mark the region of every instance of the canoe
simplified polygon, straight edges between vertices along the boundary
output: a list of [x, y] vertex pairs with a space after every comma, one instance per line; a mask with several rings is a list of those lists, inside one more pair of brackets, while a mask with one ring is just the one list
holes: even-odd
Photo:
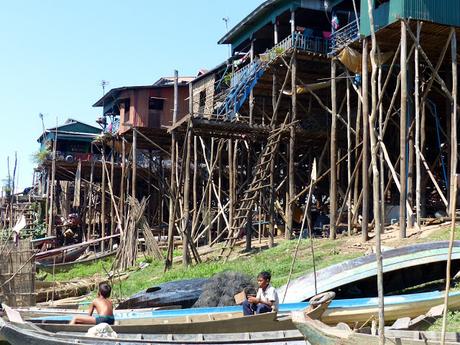
[[[313, 319], [301, 312], [293, 312], [291, 316], [294, 324], [300, 331], [311, 345], [379, 345], [379, 337], [376, 335], [365, 334], [352, 331], [346, 324], [339, 324], [335, 327], [331, 327], [317, 320]], [[392, 330], [385, 330], [385, 344], [412, 345], [441, 345], [439, 333], [431, 332], [408, 331]], [[460, 345], [458, 333], [447, 333], [445, 345]]]
[[0, 319], [0, 335], [12, 345], [68, 345], [72, 344], [93, 345], [109, 345], [168, 344], [205, 344], [209, 345], [218, 344], [224, 345], [225, 344], [280, 344], [298, 345], [305, 344], [303, 337], [297, 330], [285, 331], [243, 333], [239, 332], [224, 334], [215, 333], [209, 334], [150, 334], [140, 334], [134, 335], [118, 334], [118, 338], [101, 338], [89, 337], [83, 334], [78, 333], [70, 334], [52, 333], [44, 331], [32, 324], [28, 323], [20, 324], [8, 322]]
[[[315, 293], [315, 274], [311, 273], [290, 281], [289, 286], [285, 285], [277, 290], [280, 299], [288, 289], [283, 303], [306, 301], [317, 293], [328, 291], [335, 291], [337, 298], [370, 297], [377, 297], [377, 266], [374, 254], [347, 261], [317, 271], [317, 290]], [[448, 255], [448, 241], [412, 245], [382, 252], [386, 295], [404, 290], [404, 289], [440, 279], [445, 279], [446, 262]], [[460, 270], [460, 241], [455, 241], [452, 256], [452, 276]]]
[[[82, 246], [65, 249], [45, 256], [44, 254], [48, 252], [47, 251], [36, 254], [36, 264], [38, 267], [46, 265], [51, 266], [55, 263], [56, 264], [63, 263], [72, 262], [76, 260], [85, 252], [89, 245], [82, 245]], [[39, 257], [38, 254], [43, 254]]]
[[191, 308], [201, 294], [203, 286], [209, 279], [190, 279], [185, 280], [173, 281], [149, 288], [132, 296], [118, 305], [117, 309], [131, 309], [156, 307], [175, 306], [179, 306], [183, 308]]
[[[121, 325], [144, 325], [178, 324], [183, 323], [197, 316], [208, 318], [217, 317], [217, 315], [229, 315], [229, 317], [237, 317], [243, 315], [241, 306], [198, 308], [166, 310], [155, 310], [147, 312], [137, 311], [116, 314], [116, 324]], [[327, 324], [335, 324], [339, 322], [345, 322], [352, 325], [356, 323], [362, 324], [378, 314], [378, 298], [361, 298], [359, 299], [345, 299], [333, 300], [322, 314], [320, 319]], [[439, 291], [433, 292], [385, 297], [385, 321], [389, 323], [403, 317], [409, 317], [413, 318], [426, 313], [432, 308], [443, 303], [444, 293]], [[304, 302], [298, 303], [280, 304], [278, 314], [280, 316], [288, 315], [293, 311], [306, 309], [310, 304]], [[68, 323], [72, 317], [66, 315], [43, 317], [29, 320], [35, 322], [57, 324]], [[451, 292], [449, 301], [451, 310], [460, 309], [460, 292]]]
[[36, 264], [37, 269], [45, 271], [51, 273], [54, 268], [54, 272], [64, 272], [72, 269], [75, 265], [80, 264], [87, 264], [91, 263], [108, 258], [115, 255], [117, 250], [110, 251], [101, 253], [99, 252], [92, 256], [79, 260], [78, 259], [81, 255], [76, 259], [78, 260], [70, 261], [66, 260], [65, 262], [58, 262], [53, 265], [54, 262], [48, 263], [41, 261], [37, 261]]

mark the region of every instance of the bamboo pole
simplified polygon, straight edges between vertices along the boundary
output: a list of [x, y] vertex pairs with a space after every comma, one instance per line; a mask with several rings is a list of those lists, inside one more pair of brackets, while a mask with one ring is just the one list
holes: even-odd
[[193, 155], [194, 159], [193, 168], [193, 173], [192, 190], [193, 188], [192, 196], [193, 200], [192, 221], [192, 225], [191, 234], [192, 238], [193, 238], [197, 230], [195, 225], [197, 221], [197, 205], [198, 207], [197, 201], [198, 197], [197, 196], [197, 188], [198, 172], [198, 168], [197, 145], [197, 138], [194, 134], [193, 139]]
[[369, 159], [369, 111], [368, 88], [368, 40], [364, 38], [363, 42], [362, 65], [362, 95], [363, 103], [362, 107], [363, 127], [363, 150], [362, 173], [362, 242], [368, 241], [369, 206], [369, 179], [368, 175]]
[[122, 138], [122, 147], [121, 168], [120, 189], [120, 197], [119, 212], [121, 216], [121, 221], [122, 223], [120, 225], [122, 229], [124, 225], [123, 219], [124, 221], [124, 214], [125, 192], [125, 184], [126, 162], [126, 142], [124, 138]]
[[372, 69], [371, 81], [372, 107], [371, 115], [369, 121], [369, 129], [371, 145], [371, 157], [373, 176], [373, 205], [375, 225], [376, 243], [377, 278], [377, 283], [379, 306], [378, 319], [379, 317], [379, 345], [385, 345], [385, 339], [384, 298], [383, 283], [383, 266], [381, 250], [381, 230], [382, 226], [381, 219], [381, 209], [380, 204], [381, 200], [380, 191], [380, 181], [378, 165], [378, 139], [374, 130], [375, 126], [377, 111], [377, 91], [377, 63], [376, 58], [377, 46], [377, 42], [375, 34], [373, 12], [373, 4], [372, 0], [368, 0], [368, 9], [372, 44], [372, 48], [370, 54]]
[[[58, 127], [56, 122], [56, 127], [54, 140], [53, 144], [52, 163], [51, 173], [50, 190], [49, 216], [48, 219], [48, 236], [51, 236], [53, 232], [54, 216], [54, 205], [55, 189], [54, 184], [55, 186], [56, 164], [56, 153], [58, 134]], [[14, 226], [11, 223], [10, 226]]]
[[457, 149], [458, 145], [457, 138], [457, 48], [456, 33], [454, 27], [450, 30], [453, 31], [452, 36], [451, 42], [452, 76], [452, 95], [453, 99], [452, 103], [451, 126], [450, 124], [451, 135], [450, 144], [451, 152], [451, 156], [450, 158], [451, 162], [450, 167], [451, 165], [450, 194], [450, 200], [449, 204], [450, 214], [453, 218], [455, 216], [456, 206], [456, 201], [457, 177], [456, 179], [458, 157], [457, 156]]
[[[415, 54], [414, 60], [415, 64], [415, 88], [414, 92], [415, 104], [415, 150], [419, 152], [420, 150], [420, 98], [419, 63], [419, 53], [420, 39], [421, 25], [419, 21], [417, 21], [417, 38]], [[420, 213], [421, 205], [421, 166], [420, 155], [416, 153], [416, 219], [416, 223], [419, 228], [421, 224], [421, 211]]]
[[[101, 237], [105, 237], [106, 233], [106, 177], [105, 154], [105, 145], [103, 144], [101, 149], [102, 159], [102, 167], [101, 165], [102, 170], [101, 175], [102, 173], [101, 190]], [[103, 252], [105, 249], [105, 243], [103, 240], [101, 243], [101, 251]]]
[[132, 184], [131, 188], [132, 192], [132, 197], [136, 199], [137, 171], [137, 131], [134, 127], [133, 129], [132, 146], [132, 177], [131, 175], [132, 180], [131, 184]]
[[[295, 127], [291, 125], [289, 131], [288, 160], [288, 187], [286, 197], [286, 221], [285, 238], [290, 240], [292, 233], [293, 219], [293, 215], [294, 205], [287, 202], [295, 195], [295, 168], [294, 164], [295, 158]], [[296, 89], [297, 69], [297, 59], [294, 51], [292, 60], [291, 65], [291, 88], [292, 92], [291, 101], [291, 122], [296, 121], [297, 115], [297, 93]]]
[[441, 345], [445, 345], [445, 340], [447, 321], [449, 295], [451, 279], [451, 267], [453, 247], [455, 238], [456, 224], [457, 174], [456, 175], [457, 163], [457, 95], [458, 91], [457, 76], [458, 71], [457, 62], [457, 45], [456, 32], [455, 28], [451, 28], [452, 36], [451, 42], [452, 76], [452, 94], [453, 98], [451, 120], [451, 161], [452, 159], [451, 167], [450, 200], [451, 226], [446, 273], [446, 283], [443, 315], [441, 337]]
[[400, 214], [399, 218], [400, 228], [400, 238], [406, 238], [406, 163], [406, 138], [407, 116], [407, 30], [405, 21], [401, 21], [401, 51], [400, 55], [401, 75], [401, 99], [400, 122], [400, 200]]
[[[351, 107], [350, 100], [351, 102], [350, 95], [350, 82], [347, 78], [346, 98], [347, 102], [347, 189], [351, 190], [351, 186], [352, 182], [351, 177], [352, 173], [351, 172], [352, 168], [351, 159], [352, 158], [351, 153], [352, 144], [351, 135]], [[349, 192], [346, 199], [347, 201], [347, 210], [348, 208], [347, 217], [347, 223], [348, 235], [351, 236], [352, 232], [352, 196]]]
[[332, 111], [331, 128], [330, 157], [330, 167], [331, 165], [330, 179], [330, 239], [336, 239], [336, 222], [337, 200], [337, 169], [332, 167], [336, 167], [337, 159], [337, 140], [336, 136], [337, 126], [337, 105], [336, 74], [337, 63], [336, 63], [335, 59], [331, 59], [331, 107]]
[[[168, 244], [167, 253], [165, 261], [165, 271], [171, 268], [173, 263], [174, 240], [175, 218], [176, 179], [176, 143], [176, 137], [174, 128], [171, 132], [171, 171], [169, 205], [168, 240], [167, 238]], [[178, 72], [176, 69], [174, 72], [174, 99], [173, 122], [173, 127], [175, 124], [177, 119], [178, 105]]]

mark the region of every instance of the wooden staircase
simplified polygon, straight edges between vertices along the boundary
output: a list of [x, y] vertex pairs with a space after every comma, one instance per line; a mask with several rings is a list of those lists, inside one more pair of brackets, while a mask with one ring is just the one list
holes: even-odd
[[235, 211], [235, 215], [232, 222], [231, 227], [223, 249], [222, 248], [221, 256], [227, 260], [230, 255], [242, 229], [244, 229], [247, 224], [248, 218], [255, 205], [259, 198], [259, 195], [265, 191], [270, 186], [269, 182], [270, 172], [270, 164], [275, 157], [279, 146], [280, 141], [283, 135], [288, 129], [290, 125], [283, 123], [281, 126], [271, 131], [270, 135], [268, 136], [266, 145], [255, 166], [254, 165], [253, 177], [247, 188], [244, 192], [241, 199], [239, 199], [237, 203], [238, 205]]

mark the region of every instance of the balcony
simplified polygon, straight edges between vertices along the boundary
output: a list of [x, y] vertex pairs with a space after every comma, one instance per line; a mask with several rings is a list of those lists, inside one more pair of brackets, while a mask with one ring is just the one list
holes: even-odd
[[330, 41], [330, 54], [335, 54], [339, 50], [360, 38], [359, 29], [359, 24], [358, 20], [354, 20], [347, 25], [343, 27], [331, 34]]

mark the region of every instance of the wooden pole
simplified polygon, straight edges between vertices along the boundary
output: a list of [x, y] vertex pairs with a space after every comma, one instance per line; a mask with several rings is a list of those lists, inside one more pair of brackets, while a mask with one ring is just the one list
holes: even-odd
[[191, 139], [192, 133], [190, 129], [186, 135], [186, 157], [185, 162], [184, 195], [183, 199], [184, 207], [183, 205], [184, 213], [183, 228], [185, 233], [183, 237], [183, 251], [182, 255], [183, 261], [183, 265], [186, 266], [190, 265], [190, 261], [189, 246], [188, 240], [190, 235], [190, 211], [189, 207], [190, 189], [190, 167], [191, 143]]
[[368, 10], [372, 43], [372, 47], [370, 55], [372, 67], [371, 83], [372, 103], [372, 107], [371, 116], [369, 120], [369, 129], [371, 145], [371, 158], [373, 177], [373, 205], [375, 226], [376, 246], [377, 276], [377, 283], [379, 306], [379, 310], [378, 314], [379, 320], [379, 345], [385, 345], [385, 340], [384, 298], [383, 281], [383, 266], [381, 250], [381, 231], [382, 227], [381, 216], [381, 210], [380, 181], [378, 165], [378, 152], [379, 150], [377, 136], [375, 130], [375, 126], [377, 111], [377, 94], [378, 90], [377, 85], [377, 74], [378, 70], [377, 63], [377, 42], [375, 34], [373, 12], [373, 0], [368, 0]]
[[[421, 24], [417, 20], [417, 37], [416, 48], [414, 57], [415, 67], [415, 88], [414, 92], [415, 104], [415, 150], [420, 152], [420, 98], [419, 65], [419, 53]], [[419, 228], [421, 224], [421, 165], [420, 155], [416, 154], [416, 209], [416, 223]]]
[[[381, 146], [379, 146], [379, 158], [380, 180], [379, 182], [380, 186], [380, 213], [381, 221], [382, 225], [380, 230], [383, 234], [385, 227], [385, 177], [384, 164], [385, 162]], [[378, 111], [379, 115], [378, 120], [378, 129], [379, 141], [383, 141], [383, 105], [382, 98], [383, 100], [384, 91], [382, 88], [382, 67], [381, 64], [378, 68], [378, 96], [379, 100], [378, 105]], [[393, 71], [390, 69], [389, 74]]]
[[401, 186], [400, 195], [400, 215], [399, 219], [400, 227], [400, 238], [406, 238], [406, 191], [407, 187], [406, 182], [406, 138], [407, 116], [407, 35], [406, 22], [401, 20], [401, 51], [400, 55], [401, 75], [401, 99], [400, 122], [400, 188]]
[[[114, 183], [114, 173], [115, 153], [115, 140], [112, 136], [112, 151], [110, 165], [111, 169], [110, 170], [110, 182], [113, 187]], [[113, 202], [112, 197], [110, 200], [110, 219], [111, 217], [110, 226], [110, 235], [113, 235], [115, 231], [114, 226], [115, 228], [115, 212], [114, 208], [115, 206]], [[112, 237], [109, 242], [109, 248], [112, 249], [113, 241]], [[112, 195], [112, 190], [111, 193]]]
[[[175, 131], [174, 128], [171, 132], [171, 175], [170, 184], [169, 211], [168, 234], [168, 245], [166, 258], [165, 263], [165, 270], [171, 269], [173, 261], [174, 241], [175, 217], [175, 209], [176, 187], [176, 175], [175, 177], [176, 169], [176, 140]], [[176, 69], [174, 72], [174, 100], [173, 121], [173, 125], [175, 125], [177, 119], [178, 105], [178, 72]]]
[[[295, 159], [295, 127], [290, 125], [289, 132], [289, 144], [288, 149], [289, 153], [288, 170], [288, 188], [286, 198], [286, 207], [287, 215], [286, 213], [287, 222], [285, 232], [285, 238], [290, 240], [292, 233], [293, 219], [293, 215], [294, 205], [288, 203], [295, 194], [295, 167], [294, 163]], [[292, 92], [291, 101], [291, 122], [296, 121], [297, 115], [297, 93], [296, 89], [297, 67], [297, 59], [294, 55], [291, 68], [291, 88]], [[295, 19], [294, 12], [291, 13]], [[295, 55], [295, 51], [293, 54]]]
[[337, 200], [337, 170], [336, 166], [337, 158], [337, 137], [336, 139], [337, 131], [337, 101], [336, 78], [336, 73], [337, 63], [333, 58], [331, 61], [331, 107], [332, 111], [331, 128], [330, 157], [330, 164], [331, 168], [330, 179], [330, 238], [335, 240], [336, 236], [336, 222]]
[[[352, 145], [351, 134], [352, 136], [351, 129], [351, 115], [350, 82], [347, 78], [346, 100], [347, 98], [347, 183], [348, 189], [350, 189], [352, 181], [351, 177], [352, 173], [351, 152]], [[347, 210], [348, 208], [347, 216], [347, 221], [348, 235], [351, 236], [352, 232], [352, 197], [351, 193], [348, 193], [347, 200]]]
[[133, 128], [132, 149], [132, 177], [131, 175], [132, 181], [132, 197], [136, 199], [136, 194], [137, 174], [137, 130], [134, 126]]
[[193, 196], [192, 195], [193, 201], [192, 222], [192, 238], [193, 238], [197, 230], [195, 224], [197, 224], [197, 218], [198, 214], [197, 211], [198, 204], [197, 203], [198, 199], [197, 194], [197, 190], [198, 168], [197, 146], [197, 138], [194, 134], [193, 139], [193, 154], [194, 158], [193, 171], [193, 194], [192, 192]]
[[[190, 192], [190, 179], [191, 147], [191, 143], [192, 131], [189, 126], [186, 136], [186, 149], [184, 182], [184, 189], [183, 204], [184, 215], [183, 228], [185, 233], [183, 237], [183, 250], [182, 255], [183, 261], [183, 265], [186, 266], [190, 265], [190, 261], [189, 246], [188, 240], [191, 234], [190, 223], [190, 210], [189, 206]], [[192, 118], [193, 116], [193, 94], [192, 83], [189, 83], [189, 112]], [[191, 126], [191, 120], [188, 125]]]
[[[102, 158], [103, 159], [101, 169], [102, 167], [101, 175], [102, 173], [101, 188], [101, 237], [105, 237], [106, 235], [106, 172], [105, 161], [106, 163], [105, 156], [105, 144], [103, 144], [101, 148], [101, 152]], [[105, 241], [101, 241], [101, 251], [103, 252], [105, 249]]]
[[458, 89], [457, 75], [458, 71], [457, 60], [457, 48], [456, 29], [451, 27], [452, 36], [451, 40], [452, 78], [452, 98], [453, 96], [451, 119], [451, 154], [450, 197], [451, 226], [446, 273], [446, 283], [443, 315], [441, 337], [441, 344], [445, 345], [445, 340], [447, 321], [449, 295], [451, 279], [451, 266], [453, 247], [455, 238], [456, 224], [457, 174], [456, 175], [457, 161], [457, 99]]
[[[56, 122], [56, 128], [54, 140], [53, 144], [52, 165], [51, 171], [50, 192], [49, 214], [48, 221], [48, 236], [51, 236], [53, 234], [54, 214], [54, 208], [55, 186], [56, 164], [56, 153], [57, 147], [58, 131], [58, 127]], [[11, 228], [14, 224], [10, 224]]]
[[452, 28], [451, 50], [452, 58], [452, 95], [453, 99], [452, 103], [451, 126], [450, 124], [451, 134], [451, 139], [450, 143], [451, 149], [450, 165], [451, 169], [450, 190], [450, 199], [449, 206], [451, 216], [454, 217], [456, 209], [456, 201], [457, 177], [456, 179], [458, 157], [457, 154], [457, 149], [458, 145], [457, 138], [457, 73], [457, 50], [456, 31]]
[[363, 147], [362, 176], [362, 195], [363, 193], [362, 202], [362, 242], [368, 241], [369, 206], [369, 179], [368, 175], [369, 159], [369, 114], [368, 79], [368, 40], [364, 38], [363, 43], [362, 66], [362, 95], [363, 103], [362, 107], [363, 127]]
[[124, 224], [124, 214], [125, 192], [125, 184], [126, 162], [126, 142], [124, 138], [122, 138], [122, 147], [121, 168], [120, 189], [120, 198], [119, 213], [121, 216], [121, 222], [123, 222], [119, 225], [123, 228]]

